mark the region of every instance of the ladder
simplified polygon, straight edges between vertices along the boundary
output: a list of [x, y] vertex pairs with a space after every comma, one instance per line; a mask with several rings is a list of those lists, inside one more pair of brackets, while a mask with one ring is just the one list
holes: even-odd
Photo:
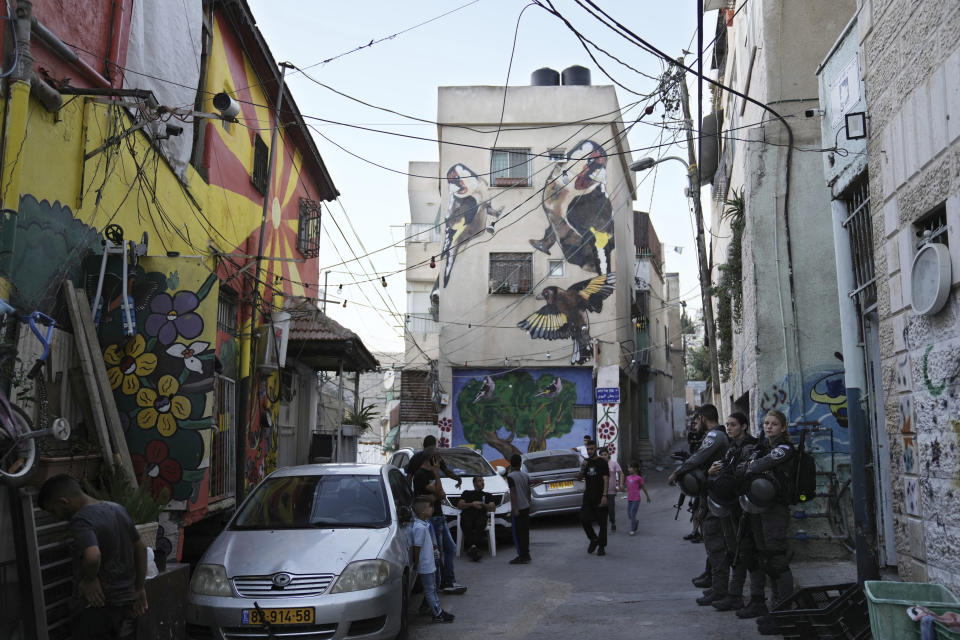
[[20, 559], [18, 570], [24, 590], [31, 595], [32, 606], [26, 606], [23, 611], [24, 620], [29, 636], [38, 640], [66, 640], [70, 638], [70, 607], [73, 591], [73, 571], [67, 523], [57, 520], [35, 504], [37, 490], [31, 487], [10, 490], [10, 500], [17, 546], [17, 554]]

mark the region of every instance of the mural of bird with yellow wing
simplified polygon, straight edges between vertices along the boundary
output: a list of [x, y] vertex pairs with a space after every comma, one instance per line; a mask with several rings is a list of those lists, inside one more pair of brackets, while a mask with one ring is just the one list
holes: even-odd
[[519, 327], [528, 332], [532, 338], [551, 340], [571, 338], [574, 345], [571, 364], [582, 364], [592, 358], [593, 350], [589, 329], [589, 312], [601, 313], [603, 301], [614, 292], [615, 273], [608, 273], [575, 283], [565, 290], [555, 286], [546, 287], [536, 299], [547, 302], [540, 309], [518, 323]]
[[[443, 277], [443, 287], [448, 284], [460, 246], [466, 243], [489, 227], [492, 232], [492, 226], [502, 209], [495, 209], [491, 206], [487, 183], [474, 172], [463, 164], [457, 163], [448, 170], [447, 175], [450, 197], [445, 225], [446, 229], [441, 254], [446, 261]], [[495, 219], [487, 226], [488, 215]]]

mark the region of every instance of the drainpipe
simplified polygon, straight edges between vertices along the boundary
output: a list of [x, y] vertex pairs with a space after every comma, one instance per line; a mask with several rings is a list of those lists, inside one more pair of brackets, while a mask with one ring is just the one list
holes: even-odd
[[[1, 155], [2, 167], [0, 174], [0, 206], [5, 214], [18, 211], [20, 198], [20, 178], [22, 164], [18, 156], [25, 142], [29, 107], [30, 79], [34, 62], [30, 48], [30, 21], [32, 13], [32, 0], [19, 0], [16, 7], [14, 27], [16, 35], [16, 66], [9, 78]], [[8, 252], [0, 264], [0, 271], [8, 276], [0, 279], [0, 298], [9, 300], [12, 286], [8, 279], [16, 246], [16, 218], [9, 220], [9, 230], [4, 233], [5, 247]]]
[[849, 213], [845, 203], [835, 199], [831, 203], [841, 331], [842, 349], [844, 365], [851, 463], [851, 494], [853, 498], [855, 553], [858, 581], [861, 585], [866, 580], [879, 580], [875, 529], [872, 517], [872, 490], [867, 471], [870, 460], [870, 433], [867, 420], [861, 402], [865, 385], [865, 362], [863, 350], [859, 343], [857, 306], [848, 293], [854, 290], [852, 258], [847, 232], [843, 224]]
[[120, 87], [122, 78], [119, 72], [119, 55], [121, 36], [121, 31], [125, 15], [124, 6], [124, 0], [114, 0], [112, 4], [111, 13], [111, 26], [110, 35], [108, 43], [108, 57], [104, 64], [104, 70], [105, 78], [111, 81], [111, 84], [116, 87]]
[[[111, 83], [92, 67], [83, 60], [68, 46], [53, 33], [35, 18], [30, 18], [30, 24], [33, 32], [57, 57], [78, 69], [90, 80], [95, 84], [103, 88], [114, 88]], [[18, 41], [20, 36], [18, 32]]]

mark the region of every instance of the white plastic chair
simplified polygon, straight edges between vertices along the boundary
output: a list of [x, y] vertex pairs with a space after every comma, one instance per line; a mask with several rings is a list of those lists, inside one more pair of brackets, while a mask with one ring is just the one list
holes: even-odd
[[[491, 510], [488, 514], [488, 523], [487, 527], [488, 537], [488, 542], [491, 556], [496, 557], [496, 551], [495, 518], [495, 513]], [[462, 549], [464, 536], [461, 525], [461, 511], [458, 509], [456, 520], [457, 535], [456, 548], [456, 557], [460, 557]]]

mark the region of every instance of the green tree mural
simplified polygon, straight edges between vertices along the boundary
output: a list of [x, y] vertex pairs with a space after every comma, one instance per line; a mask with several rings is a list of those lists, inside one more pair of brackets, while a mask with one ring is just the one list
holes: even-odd
[[461, 391], [456, 402], [465, 439], [476, 446], [489, 445], [509, 460], [512, 454], [523, 453], [513, 443], [516, 438], [529, 438], [528, 453], [546, 449], [548, 439], [569, 433], [573, 426], [573, 408], [576, 398], [576, 385], [571, 381], [562, 378], [558, 383], [553, 374], [544, 374], [535, 381], [528, 371], [516, 371], [495, 378], [495, 387], [489, 398], [481, 398], [483, 383], [479, 380], [471, 380]]

